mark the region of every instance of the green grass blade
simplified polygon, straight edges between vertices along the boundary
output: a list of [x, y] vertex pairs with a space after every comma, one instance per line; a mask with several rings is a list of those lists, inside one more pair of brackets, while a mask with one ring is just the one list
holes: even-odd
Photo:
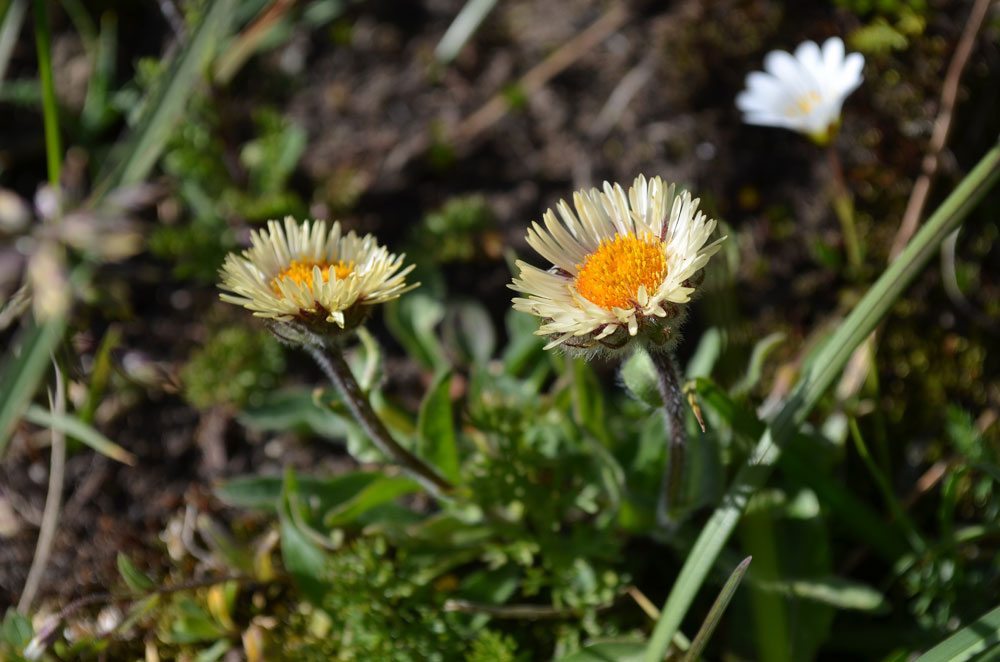
[[51, 38], [45, 0], [34, 0], [35, 37], [38, 57], [39, 77], [41, 83], [43, 115], [47, 165], [50, 186], [58, 190], [60, 181], [60, 172], [62, 160], [62, 150], [58, 122], [58, 109], [55, 97], [51, 57]]
[[684, 658], [684, 662], [696, 662], [699, 658], [701, 653], [718, 624], [722, 615], [728, 606], [738, 587], [749, 567], [752, 557], [747, 557], [737, 567], [730, 576], [710, 609], [706, 618], [691, 644], [690, 648]]
[[447, 64], [453, 61], [467, 41], [472, 36], [496, 5], [497, 0], [468, 0], [447, 30], [435, 49], [435, 59], [442, 64]]
[[16, 0], [8, 1], [4, 0], [3, 8], [0, 12], [0, 89], [2, 89], [4, 79], [13, 49], [16, 44], [18, 34], [22, 26], [27, 9], [27, 0]]
[[37, 405], [29, 405], [23, 417], [30, 422], [40, 426], [58, 430], [90, 447], [94, 450], [114, 460], [130, 465], [136, 465], [136, 457], [110, 440], [91, 426], [76, 417], [66, 414], [59, 415]]
[[826, 390], [838, 375], [854, 350], [875, 327], [942, 243], [1000, 177], [1000, 144], [995, 144], [941, 205], [912, 240], [902, 254], [880, 277], [817, 353], [785, 405], [762, 436], [747, 462], [738, 472], [722, 501], [710, 518], [690, 551], [669, 595], [647, 646], [645, 662], [660, 662], [693, 600], [739, 520], [750, 496], [763, 486], [769, 477], [779, 455], [781, 445], [790, 439]]
[[0, 381], [0, 459], [2, 457], [14, 426], [20, 418], [26, 405], [34, 394], [48, 364], [50, 354], [61, 338], [65, 323], [63, 319], [56, 319], [39, 326], [33, 324], [25, 328], [21, 334], [21, 352], [16, 357], [10, 354], [5, 363]]
[[145, 179], [156, 163], [176, 122], [186, 110], [192, 90], [202, 77], [206, 63], [213, 55], [217, 46], [229, 33], [236, 0], [218, 0], [213, 2], [197, 27], [192, 31], [190, 40], [174, 59], [154, 97], [147, 100], [144, 114], [126, 145], [123, 157], [105, 173], [95, 194], [95, 199], [118, 187], [135, 184]]
[[946, 639], [919, 657], [915, 662], [963, 662], [984, 651], [1000, 643], [1000, 607], [997, 607], [983, 616]]

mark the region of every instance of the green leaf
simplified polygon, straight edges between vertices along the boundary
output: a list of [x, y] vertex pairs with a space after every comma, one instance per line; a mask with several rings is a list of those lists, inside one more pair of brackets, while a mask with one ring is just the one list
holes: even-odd
[[120, 574], [129, 588], [138, 593], [145, 593], [154, 589], [157, 585], [147, 575], [137, 568], [125, 554], [119, 552], [117, 555], [117, 566]]
[[733, 597], [751, 562], [751, 557], [746, 557], [732, 573], [720, 592], [684, 657], [684, 662], [696, 662], [704, 648]]
[[298, 482], [293, 471], [289, 468], [286, 473], [279, 505], [279, 515], [282, 557], [285, 567], [296, 581], [303, 592], [313, 603], [318, 604], [324, 595], [326, 587], [322, 580], [327, 564], [327, 554], [309, 538], [297, 525], [291, 511], [290, 495], [298, 495]]
[[4, 642], [9, 643], [15, 650], [21, 650], [28, 645], [33, 636], [33, 628], [30, 620], [21, 614], [13, 607], [9, 607], [6, 612], [0, 630], [0, 636]]
[[[801, 436], [785, 448], [779, 459], [779, 466], [787, 479], [798, 485], [812, 489], [826, 508], [835, 513], [848, 530], [852, 532], [858, 541], [869, 544], [882, 559], [892, 564], [909, 549], [894, 527], [889, 525], [865, 502], [857, 497], [815, 462], [809, 449], [816, 441], [810, 437]], [[754, 414], [732, 400], [725, 392], [709, 379], [697, 379], [695, 383], [697, 392], [702, 401], [744, 437], [755, 438], [763, 433], [766, 425]]]
[[767, 481], [784, 445], [797, 434], [798, 428], [842, 370], [852, 353], [888, 313], [895, 302], [948, 236], [1000, 177], [1000, 144], [995, 144], [926, 222], [897, 260], [883, 273], [816, 355], [783, 407], [760, 438], [754, 450], [736, 475], [727, 494], [706, 523], [691, 549], [668, 597], [645, 653], [645, 662], [661, 662], [672, 639], [704, 581], [736, 526], [749, 499]]
[[759, 589], [828, 605], [838, 609], [880, 613], [886, 611], [888, 605], [882, 593], [867, 584], [838, 577], [768, 581], [750, 580]]
[[196, 662], [215, 662], [219, 659], [232, 648], [232, 643], [227, 639], [220, 639], [209, 647], [198, 652], [195, 658]]
[[443, 476], [454, 484], [460, 484], [459, 463], [453, 417], [453, 410], [450, 395], [451, 371], [439, 373], [432, 383], [421, 405], [418, 420], [418, 455], [439, 470]]
[[768, 335], [756, 343], [753, 349], [745, 375], [731, 388], [730, 392], [733, 397], [738, 397], [747, 393], [760, 382], [763, 369], [763, 365], [768, 356], [785, 340], [785, 335], [780, 332], [775, 332]]
[[112, 459], [127, 465], [134, 466], [137, 461], [135, 456], [110, 440], [91, 426], [71, 414], [59, 414], [36, 405], [29, 405], [23, 418], [34, 424], [44, 427], [58, 430], [83, 443], [98, 452]]
[[963, 662], [984, 651], [1000, 643], [1000, 607], [997, 607], [974, 622], [966, 626], [919, 657], [915, 662]]
[[[310, 504], [314, 512], [328, 512], [357, 497], [362, 490], [377, 481], [386, 478], [383, 474], [376, 472], [354, 472], [328, 479], [303, 476], [296, 476], [298, 494], [303, 503]], [[228, 505], [239, 508], [257, 509], [278, 512], [283, 485], [283, 478], [278, 476], [246, 476], [228, 480], [214, 488], [218, 498]]]
[[384, 308], [384, 318], [386, 325], [396, 339], [406, 350], [408, 354], [426, 367], [435, 370], [448, 369], [449, 363], [434, 330], [444, 317], [445, 309], [440, 301], [418, 291], [407, 296], [390, 302]]
[[496, 345], [496, 336], [491, 318], [484, 305], [474, 300], [466, 300], [455, 303], [450, 303], [447, 308], [447, 315], [443, 329], [443, 335], [449, 346], [454, 347], [454, 351], [470, 362], [487, 363], [492, 356]]
[[16, 355], [9, 351], [0, 380], [0, 457], [2, 457], [14, 426], [21, 417], [26, 406], [35, 392], [48, 364], [49, 356], [61, 338], [65, 325], [65, 319], [55, 319], [44, 323], [40, 326], [33, 323], [26, 327], [12, 347], [20, 347], [20, 353]]
[[146, 100], [144, 114], [123, 149], [123, 154], [110, 171], [106, 168], [94, 197], [99, 198], [116, 188], [138, 183], [146, 178], [156, 163], [178, 119], [185, 113], [194, 88], [202, 79], [205, 68], [213, 56], [217, 47], [229, 34], [236, 0], [217, 0], [210, 4], [199, 24], [190, 31], [191, 37], [175, 57], [153, 97]]
[[586, 646], [580, 650], [567, 656], [561, 658], [556, 662], [638, 662], [641, 658], [644, 648], [643, 644], [631, 642], [603, 642]]
[[644, 349], [640, 348], [633, 353], [631, 357], [623, 364], [621, 372], [624, 382], [629, 391], [638, 399], [651, 407], [657, 408], [662, 407], [663, 403], [659, 390], [657, 374], [651, 359]]
[[400, 477], [379, 476], [378, 479], [372, 481], [359, 491], [352, 497], [326, 513], [323, 519], [324, 526], [331, 528], [345, 525], [353, 521], [368, 510], [391, 501], [405, 494], [421, 491], [420, 484], [408, 478]]

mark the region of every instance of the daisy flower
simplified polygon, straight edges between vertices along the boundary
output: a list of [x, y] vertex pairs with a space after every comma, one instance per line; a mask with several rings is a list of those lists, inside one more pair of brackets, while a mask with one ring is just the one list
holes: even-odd
[[843, 102], [862, 82], [863, 57], [859, 52], [845, 56], [844, 42], [838, 37], [830, 37], [821, 48], [813, 41], [806, 41], [797, 47], [794, 55], [780, 50], [771, 51], [764, 59], [764, 72], [751, 72], [746, 79], [746, 89], [737, 96], [736, 105], [743, 113], [743, 120], [749, 124], [779, 127], [803, 133], [819, 144], [827, 144], [836, 132]]
[[274, 220], [268, 222], [267, 229], [251, 232], [251, 246], [239, 256], [230, 252], [220, 271], [222, 300], [253, 310], [255, 316], [281, 321], [304, 322], [313, 328], [326, 329], [333, 323], [341, 330], [353, 329], [364, 319], [371, 305], [386, 302], [418, 286], [405, 284], [405, 276], [413, 269], [413, 265], [402, 268], [405, 255], [394, 255], [378, 244], [372, 235], [357, 236], [353, 231], [343, 235], [340, 223], [335, 221], [329, 229], [325, 221], [306, 221], [299, 223], [289, 216], [282, 224]]
[[697, 210], [698, 200], [655, 177], [647, 181], [641, 174], [626, 194], [620, 185], [605, 182], [603, 189], [580, 190], [573, 195], [574, 212], [564, 200], [557, 205], [559, 220], [550, 208], [543, 217], [544, 227], [534, 221], [528, 232], [527, 242], [554, 266], [545, 271], [518, 260], [519, 275], [509, 287], [528, 296], [513, 299], [513, 309], [543, 318], [537, 334], [550, 337], [546, 349], [558, 346], [593, 351], [622, 349], [634, 338], [653, 349], [669, 350], [677, 341], [677, 330], [686, 315], [686, 307], [701, 280], [699, 272], [718, 249], [724, 237], [706, 245], [717, 223]]

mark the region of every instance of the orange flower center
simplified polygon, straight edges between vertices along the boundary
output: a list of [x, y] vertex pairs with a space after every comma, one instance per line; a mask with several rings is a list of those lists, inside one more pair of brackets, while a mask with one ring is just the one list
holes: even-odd
[[583, 265], [576, 265], [579, 270], [575, 283], [576, 290], [586, 299], [605, 309], [630, 307], [637, 298], [639, 287], [644, 285], [648, 295], [652, 295], [658, 290], [667, 271], [666, 258], [660, 240], [647, 233], [637, 236], [630, 234], [621, 237], [617, 232], [614, 238], [602, 241], [598, 249], [586, 257]]
[[819, 105], [822, 100], [821, 95], [814, 90], [805, 93], [794, 99], [792, 104], [786, 108], [785, 114], [789, 117], [794, 117], [807, 115], [813, 111], [815, 107]]
[[300, 285], [304, 283], [312, 290], [313, 284], [313, 267], [320, 267], [324, 283], [329, 280], [331, 270], [333, 271], [335, 279], [342, 279], [354, 272], [355, 262], [346, 263], [342, 260], [335, 263], [324, 261], [313, 261], [302, 259], [304, 260], [292, 260], [288, 267], [275, 277], [272, 281], [272, 287], [276, 292], [280, 292], [279, 283], [283, 278], [288, 278]]

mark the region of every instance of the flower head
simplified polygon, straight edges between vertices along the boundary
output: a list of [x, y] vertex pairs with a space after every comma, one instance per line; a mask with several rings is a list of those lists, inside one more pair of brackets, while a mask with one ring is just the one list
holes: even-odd
[[561, 223], [550, 208], [543, 217], [545, 228], [535, 221], [528, 232], [527, 243], [555, 266], [545, 271], [518, 260], [520, 274], [509, 287], [528, 296], [513, 299], [513, 308], [543, 318], [537, 334], [550, 337], [547, 347], [579, 348], [587, 352], [622, 349], [635, 337], [652, 348], [670, 349], [678, 340], [677, 331], [686, 314], [685, 305], [696, 291], [701, 269], [718, 249], [724, 237], [706, 245], [717, 223], [697, 210], [698, 200], [655, 177], [649, 180], [640, 175], [626, 194], [620, 185], [605, 182], [603, 192], [596, 189], [577, 191], [572, 198], [576, 213], [562, 200], [557, 207]]
[[746, 89], [737, 96], [736, 105], [744, 114], [745, 123], [790, 129], [807, 135], [818, 143], [825, 144], [832, 138], [838, 125], [843, 102], [862, 82], [863, 57], [859, 52], [845, 56], [844, 42], [838, 37], [830, 37], [821, 48], [813, 41], [806, 41], [797, 47], [794, 55], [780, 50], [771, 51], [764, 58], [764, 72], [751, 72], [746, 79]]
[[326, 221], [298, 222], [287, 216], [282, 224], [274, 220], [268, 222], [267, 229], [251, 232], [251, 246], [239, 256], [229, 253], [220, 272], [224, 292], [219, 298], [254, 311], [255, 316], [286, 322], [293, 321], [304, 323], [314, 329], [335, 324], [344, 331], [353, 328], [364, 319], [369, 306], [388, 301], [418, 286], [405, 284], [405, 276], [413, 269], [413, 265], [403, 268], [404, 255], [397, 256], [378, 244], [372, 235], [358, 236], [352, 231], [343, 236], [339, 221], [328, 228]]

